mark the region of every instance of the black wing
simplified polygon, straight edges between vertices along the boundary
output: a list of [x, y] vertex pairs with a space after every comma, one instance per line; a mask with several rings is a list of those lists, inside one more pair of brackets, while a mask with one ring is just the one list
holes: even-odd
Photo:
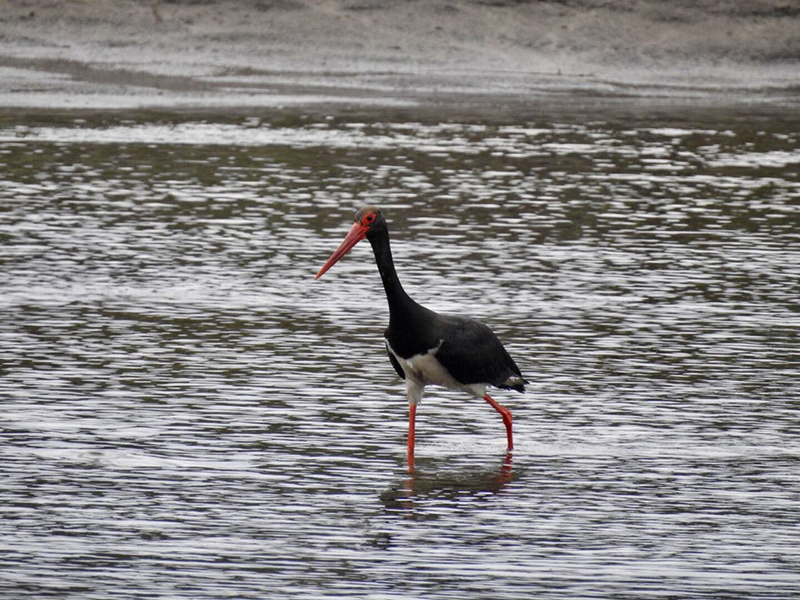
[[481, 322], [463, 317], [442, 315], [443, 334], [440, 338], [444, 340], [436, 355], [438, 360], [458, 382], [464, 384], [485, 383], [504, 388], [524, 391], [524, 380], [519, 369], [494, 333]]
[[397, 373], [401, 379], [405, 379], [405, 374], [401, 366], [395, 357], [389, 349], [388, 343], [387, 341], [386, 347], [387, 353], [389, 357], [391, 363]]

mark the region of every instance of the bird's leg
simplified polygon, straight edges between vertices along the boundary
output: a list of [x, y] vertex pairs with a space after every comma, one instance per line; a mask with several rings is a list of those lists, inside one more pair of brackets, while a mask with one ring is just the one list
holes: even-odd
[[416, 403], [409, 403], [408, 444], [408, 448], [407, 459], [409, 472], [414, 472], [414, 457], [415, 435], [415, 427]]
[[493, 407], [502, 417], [507, 433], [508, 444], [507, 449], [509, 451], [513, 450], [512, 419], [512, 415], [510, 411], [498, 403], [487, 394], [482, 398]]

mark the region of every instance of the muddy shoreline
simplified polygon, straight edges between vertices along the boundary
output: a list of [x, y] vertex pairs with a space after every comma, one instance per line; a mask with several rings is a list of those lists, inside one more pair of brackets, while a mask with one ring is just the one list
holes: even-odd
[[9, 0], [0, 24], [0, 106], [7, 110], [126, 110], [133, 109], [233, 111], [251, 109], [344, 112], [388, 110], [429, 112], [443, 110], [500, 116], [546, 106], [578, 111], [587, 105], [610, 108], [633, 105], [760, 108], [796, 107], [800, 101], [800, 36], [796, 35], [800, 9], [793, 4], [756, 0], [743, 9], [735, 3], [706, 0], [687, 7], [678, 2], [541, 2], [323, 0], [319, 2], [282, 0], [233, 2], [220, 0], [49, 2], [45, 0]]

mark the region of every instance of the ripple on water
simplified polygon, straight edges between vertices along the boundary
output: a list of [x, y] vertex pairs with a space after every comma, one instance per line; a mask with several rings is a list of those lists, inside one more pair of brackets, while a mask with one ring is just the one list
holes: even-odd
[[[762, 125], [728, 119], [678, 127], [651, 122], [529, 123], [506, 125], [301, 119], [296, 123], [84, 118], [78, 122], [38, 118], [0, 128], [2, 275], [0, 282], [0, 395], [3, 405], [0, 590], [15, 597], [70, 595], [83, 598], [180, 597], [482, 597], [491, 584], [492, 597], [796, 597], [800, 591], [798, 539], [797, 350], [799, 135], [781, 119]], [[478, 316], [495, 329], [532, 383], [528, 395], [498, 394], [515, 413], [516, 452], [505, 457], [502, 424], [486, 406], [447, 391], [430, 391], [419, 412], [417, 473], [404, 473], [405, 404], [403, 387], [386, 360], [381, 335], [388, 316], [368, 245], [360, 246], [317, 283], [312, 276], [345, 234], [354, 208], [367, 203], [383, 206], [391, 220], [395, 257], [409, 293], [435, 309]]]

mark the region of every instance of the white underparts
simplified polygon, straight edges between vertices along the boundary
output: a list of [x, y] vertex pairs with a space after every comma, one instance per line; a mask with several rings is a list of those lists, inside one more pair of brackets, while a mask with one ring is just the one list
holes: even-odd
[[406, 359], [399, 357], [386, 340], [387, 350], [393, 355], [403, 370], [407, 386], [407, 395], [409, 404], [417, 404], [421, 402], [425, 385], [437, 385], [451, 389], [465, 391], [476, 397], [483, 397], [486, 392], [487, 383], [469, 384], [462, 384], [455, 380], [439, 361], [436, 356], [444, 340], [440, 340], [436, 346], [423, 354], [418, 354]]

